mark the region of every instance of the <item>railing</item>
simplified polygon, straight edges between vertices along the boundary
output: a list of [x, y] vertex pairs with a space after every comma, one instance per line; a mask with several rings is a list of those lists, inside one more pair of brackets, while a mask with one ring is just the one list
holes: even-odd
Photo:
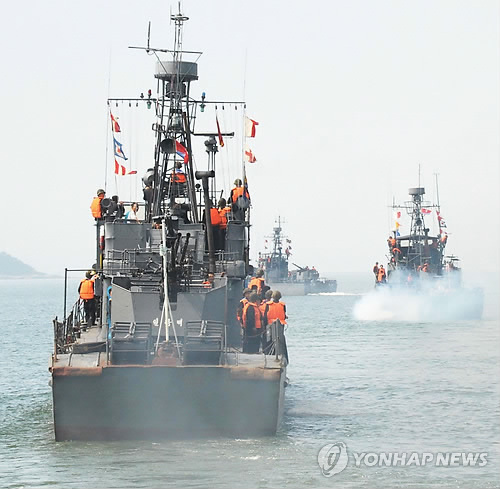
[[[287, 364], [288, 362], [288, 354], [285, 336], [284, 331], [284, 325], [277, 319], [267, 327], [270, 332], [271, 340], [266, 353], [270, 355], [275, 355], [276, 359], [282, 358], [286, 359]], [[267, 334], [267, 332], [263, 334]]]
[[69, 315], [60, 322], [57, 317], [53, 320], [54, 328], [54, 345], [55, 353], [58, 354], [67, 353], [70, 346], [73, 345], [79, 336], [82, 329], [82, 325], [85, 315], [83, 307], [83, 301], [79, 298], [73, 306]]

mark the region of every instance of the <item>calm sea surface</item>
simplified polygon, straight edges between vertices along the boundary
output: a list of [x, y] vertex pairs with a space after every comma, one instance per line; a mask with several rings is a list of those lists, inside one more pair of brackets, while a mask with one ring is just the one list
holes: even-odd
[[[217, 487], [221, 488], [278, 487], [420, 487], [499, 487], [500, 471], [500, 332], [498, 318], [498, 288], [485, 288], [485, 313], [482, 321], [425, 323], [421, 322], [356, 321], [352, 315], [354, 305], [369, 288], [365, 281], [346, 276], [339, 280], [341, 294], [285, 298], [290, 316], [287, 334], [291, 363], [288, 372], [291, 384], [287, 390], [285, 419], [278, 437], [252, 439], [212, 439], [199, 441], [86, 443], [80, 442], [55, 443], [53, 437], [48, 361], [52, 348], [52, 317], [62, 314], [63, 280], [0, 280], [0, 488], [53, 486], [82, 488], [105, 487]], [[487, 463], [484, 467], [380, 466], [355, 465], [354, 452], [431, 452], [487, 452]], [[317, 462], [318, 451], [326, 444], [344, 442], [350, 457], [346, 469], [330, 478], [323, 476]]]

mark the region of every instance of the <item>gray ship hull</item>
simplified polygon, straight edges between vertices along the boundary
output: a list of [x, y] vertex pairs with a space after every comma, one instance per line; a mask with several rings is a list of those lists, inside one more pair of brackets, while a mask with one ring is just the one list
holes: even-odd
[[337, 289], [337, 284], [335, 280], [329, 280], [327, 281], [301, 282], [275, 282], [267, 283], [271, 288], [273, 290], [278, 290], [282, 293], [283, 297], [290, 296], [303, 296], [308, 294], [327, 293], [334, 293]]
[[261, 355], [252, 355], [262, 366], [249, 365], [201, 366], [134, 365], [95, 367], [81, 367], [61, 366], [71, 361], [60, 358], [52, 368], [55, 437], [57, 441], [71, 440], [152, 439], [212, 436], [254, 436], [275, 434], [282, 416], [286, 371], [274, 358]]

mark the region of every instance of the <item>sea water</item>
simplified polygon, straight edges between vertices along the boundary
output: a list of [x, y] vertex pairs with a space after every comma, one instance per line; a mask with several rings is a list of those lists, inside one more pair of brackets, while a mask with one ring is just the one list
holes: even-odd
[[[284, 297], [289, 315], [289, 325], [286, 332], [291, 363], [288, 370], [290, 384], [286, 391], [285, 416], [279, 433], [275, 437], [152, 442], [54, 442], [48, 363], [53, 344], [52, 318], [63, 311], [63, 280], [0, 280], [0, 487], [6, 488], [51, 486], [56, 488], [191, 487], [243, 488], [254, 487], [381, 487], [457, 487], [472, 488], [499, 487], [500, 332], [496, 308], [498, 289], [485, 289], [485, 312], [482, 320], [443, 322], [360, 320], [353, 317], [354, 307], [370, 287], [364, 280], [346, 276], [339, 283], [339, 293], [302, 297]], [[451, 454], [456, 452], [488, 455], [483, 466], [443, 466], [434, 464], [371, 464], [383, 453]], [[324, 476], [317, 455], [323, 447], [341, 443], [347, 448], [347, 465], [341, 472]], [[355, 462], [360, 453], [368, 454], [370, 464]], [[96, 402], [95, 413], [99, 416], [99, 406]]]

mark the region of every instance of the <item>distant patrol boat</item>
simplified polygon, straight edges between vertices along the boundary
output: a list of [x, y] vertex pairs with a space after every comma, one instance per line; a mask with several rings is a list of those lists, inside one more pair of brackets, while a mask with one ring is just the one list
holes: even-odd
[[[173, 51], [149, 47], [141, 48], [158, 59], [156, 74], [158, 89], [156, 97], [150, 92], [137, 98], [108, 100], [110, 108], [122, 104], [155, 109], [157, 121], [152, 128], [155, 136], [154, 161], [144, 177], [145, 203], [140, 205], [139, 218], [119, 219], [114, 202], [105, 198], [101, 202], [102, 216], [96, 219], [95, 301], [97, 305], [97, 325], [85, 324], [80, 300], [66, 313], [67, 269], [63, 320], [54, 319], [54, 352], [50, 358], [55, 440], [136, 439], [214, 435], [251, 436], [276, 434], [283, 411], [287, 362], [284, 332], [278, 321], [268, 327], [268, 354], [242, 354], [241, 327], [236, 314], [249, 269], [249, 213], [243, 204], [226, 212], [227, 226], [224, 233], [212, 225], [212, 200], [221, 195], [220, 188], [227, 173], [233, 171], [247, 185], [244, 162], [237, 161], [237, 169], [224, 168], [215, 160], [219, 145], [233, 138], [243, 144], [245, 134], [221, 133], [216, 115], [217, 105], [232, 109], [243, 121], [246, 105], [242, 102], [218, 102], [193, 98], [190, 83], [198, 79], [198, 64], [183, 59], [202, 54], [181, 50], [183, 23], [189, 19], [180, 13], [170, 17], [175, 25], [175, 46]], [[204, 136], [209, 165], [205, 171], [194, 171], [192, 142], [195, 136]], [[110, 113], [113, 126], [116, 174], [127, 174], [124, 151], [119, 141], [118, 120]], [[216, 132], [195, 133], [194, 123], [210, 107]], [[170, 55], [169, 61], [159, 58]]]
[[269, 252], [259, 252], [258, 264], [259, 268], [264, 271], [265, 283], [273, 289], [278, 289], [285, 296], [300, 296], [309, 294], [324, 293], [334, 293], [337, 289], [337, 281], [328, 279], [322, 278], [314, 266], [310, 269], [309, 266], [304, 267], [291, 263], [296, 268], [292, 270], [289, 269], [289, 259], [291, 255], [291, 241], [283, 234], [281, 217], [278, 217], [272, 236], [268, 236], [271, 240]]
[[[420, 186], [409, 189], [410, 200], [401, 205], [392, 204], [395, 225], [388, 239], [388, 248], [386, 272], [376, 272], [376, 287], [380, 290], [390, 290], [395, 293], [415, 292], [426, 297], [427, 301], [424, 306], [438, 318], [480, 319], [483, 311], [483, 291], [478, 288], [468, 289], [463, 287], [459, 259], [456, 255], [445, 253], [449, 238], [447, 224], [441, 214], [437, 179], [436, 175], [436, 185], [437, 205], [424, 200], [425, 188]], [[402, 214], [409, 216], [410, 220], [409, 232], [405, 234], [400, 233]], [[435, 229], [433, 233], [428, 225], [433, 224]], [[435, 216], [435, 222], [430, 221]]]

